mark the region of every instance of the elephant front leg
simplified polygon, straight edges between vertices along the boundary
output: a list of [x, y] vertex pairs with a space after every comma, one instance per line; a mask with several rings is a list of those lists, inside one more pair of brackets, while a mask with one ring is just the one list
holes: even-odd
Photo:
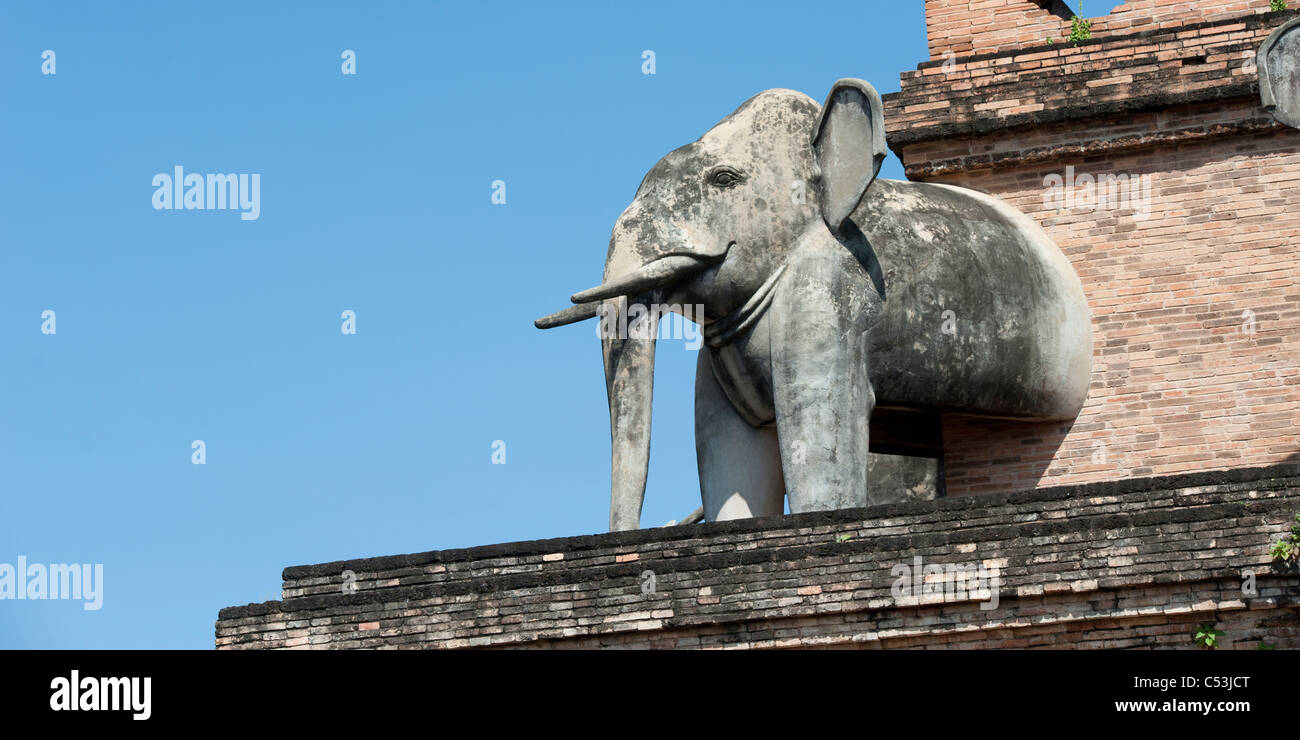
[[773, 395], [781, 458], [791, 513], [861, 507], [868, 504], [869, 425], [876, 398], [869, 377], [867, 332], [870, 318], [880, 305], [878, 295], [855, 274], [833, 260], [816, 260], [794, 274], [777, 291], [770, 314]]
[[771, 426], [754, 428], [738, 414], [715, 378], [708, 349], [700, 349], [697, 365], [695, 397], [695, 419], [697, 458], [705, 521], [719, 521], [784, 514], [784, 486], [776, 430]]

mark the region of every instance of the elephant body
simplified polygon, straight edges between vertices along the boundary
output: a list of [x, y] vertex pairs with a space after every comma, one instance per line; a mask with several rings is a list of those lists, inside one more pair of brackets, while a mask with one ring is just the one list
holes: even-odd
[[1000, 200], [971, 190], [946, 185], [877, 180], [854, 215], [882, 264], [887, 301], [870, 334], [870, 372], [878, 406], [1029, 420], [1061, 420], [1075, 417], [1088, 391], [1092, 351], [1090, 316], [1080, 281], [1061, 251], [1034, 221]]
[[[787, 496], [792, 513], [867, 505], [870, 422], [876, 408], [1034, 420], [1072, 419], [1085, 400], [1091, 369], [1091, 322], [1080, 282], [1061, 251], [1031, 219], [995, 197], [952, 186], [875, 179], [886, 152], [880, 98], [869, 83], [841, 79], [821, 107], [801, 93], [776, 89], [753, 97], [698, 141], [670, 153], [652, 169], [614, 228], [602, 285], [573, 295], [576, 306], [535, 322], [545, 329], [600, 315], [612, 436], [611, 530], [638, 527], [648, 465], [656, 313], [634, 307], [703, 304], [706, 350], [700, 352], [696, 380], [696, 438], [704, 517], [717, 520], [781, 514]], [[617, 315], [630, 334], [607, 334], [604, 318]]]

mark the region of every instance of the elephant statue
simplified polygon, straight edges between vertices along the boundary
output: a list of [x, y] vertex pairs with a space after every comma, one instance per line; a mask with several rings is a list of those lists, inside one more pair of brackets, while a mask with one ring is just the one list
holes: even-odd
[[1030, 218], [995, 197], [955, 186], [876, 179], [886, 153], [881, 97], [869, 83], [846, 78], [835, 83], [823, 106], [800, 92], [775, 88], [755, 95], [696, 141], [671, 152], [652, 167], [613, 228], [601, 285], [572, 295], [574, 306], [534, 322], [543, 330], [599, 316], [612, 436], [611, 531], [639, 528], [649, 457], [656, 323], [661, 311], [701, 305], [704, 342], [696, 367], [695, 432], [704, 518], [711, 521], [783, 514], [786, 495], [792, 513], [866, 506], [871, 417], [876, 408], [1040, 421], [1074, 419], [1083, 404], [1091, 378], [1091, 319], [1079, 279], [1060, 250]]

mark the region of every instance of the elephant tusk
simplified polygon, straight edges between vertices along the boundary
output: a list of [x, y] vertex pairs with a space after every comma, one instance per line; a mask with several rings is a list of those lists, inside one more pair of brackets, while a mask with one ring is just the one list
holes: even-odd
[[534, 324], [539, 329], [548, 329], [579, 322], [595, 317], [598, 313], [600, 301], [576, 305], [536, 320]]
[[698, 272], [718, 261], [722, 257], [701, 257], [693, 255], [669, 255], [648, 263], [636, 271], [593, 288], [574, 294], [570, 299], [575, 303], [581, 304], [640, 293], [646, 290], [666, 284]]

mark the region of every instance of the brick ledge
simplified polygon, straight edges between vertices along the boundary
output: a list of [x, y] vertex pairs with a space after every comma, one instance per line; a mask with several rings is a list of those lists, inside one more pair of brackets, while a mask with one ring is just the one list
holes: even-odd
[[533, 540], [417, 553], [333, 561], [325, 563], [285, 567], [281, 576], [285, 580], [337, 574], [341, 569], [376, 570], [476, 560], [494, 557], [581, 551], [595, 548], [687, 539], [717, 533], [739, 533], [777, 528], [795, 528], [903, 516], [950, 509], [982, 508], [999, 505], [1188, 488], [1283, 478], [1300, 477], [1300, 462], [1246, 468], [1237, 468], [1049, 487], [1012, 492], [883, 505], [860, 508], [739, 520]]

